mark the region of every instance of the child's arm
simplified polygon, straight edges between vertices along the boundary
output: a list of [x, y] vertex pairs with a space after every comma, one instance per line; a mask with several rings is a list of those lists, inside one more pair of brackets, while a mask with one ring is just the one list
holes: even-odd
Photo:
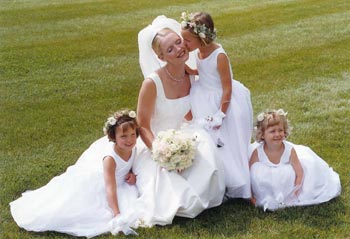
[[134, 185], [136, 182], [136, 175], [130, 170], [131, 171], [127, 174], [125, 179], [128, 184], [130, 185]]
[[294, 170], [296, 175], [295, 180], [295, 186], [299, 186], [299, 189], [294, 193], [297, 195], [299, 194], [300, 190], [300, 186], [301, 186], [304, 175], [303, 169], [296, 153], [295, 149], [293, 148], [291, 151], [291, 164]]
[[257, 150], [256, 148], [253, 152], [249, 161], [249, 168], [251, 168], [251, 166], [255, 163], [259, 161], [258, 156]]
[[230, 71], [230, 66], [228, 57], [224, 54], [219, 54], [217, 60], [218, 71], [220, 76], [223, 92], [221, 100], [221, 110], [225, 115], [228, 108], [231, 99], [232, 89], [232, 81]]
[[185, 65], [185, 70], [187, 74], [192, 75], [198, 75], [198, 71], [199, 70], [195, 69], [190, 68], [186, 63]]
[[106, 195], [107, 193], [107, 199], [109, 207], [111, 208], [114, 214], [115, 217], [119, 214], [120, 214], [117, 197], [117, 187], [115, 175], [115, 171], [117, 167], [117, 166], [113, 158], [109, 156], [108, 156], [104, 158], [103, 163], [104, 176]]
[[[259, 161], [258, 158], [258, 154], [256, 148], [253, 152], [251, 157], [249, 161], [249, 170], [253, 164]], [[252, 195], [250, 200], [253, 205], [256, 205], [256, 198], [254, 196], [253, 191], [251, 191], [251, 195]]]

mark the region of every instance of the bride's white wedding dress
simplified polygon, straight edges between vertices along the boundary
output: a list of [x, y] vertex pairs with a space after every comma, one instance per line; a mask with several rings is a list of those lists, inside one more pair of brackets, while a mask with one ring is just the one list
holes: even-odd
[[[167, 99], [164, 93], [162, 82], [157, 74], [154, 73], [149, 76], [154, 82], [156, 86], [157, 94], [154, 113], [151, 120], [151, 124], [152, 130], [155, 135], [162, 130], [171, 129], [180, 129], [189, 131], [197, 135], [199, 143], [197, 147], [197, 153], [192, 166], [181, 173], [173, 172], [169, 172], [158, 165], [152, 160], [150, 151], [139, 138], [137, 146], [138, 150], [133, 170], [137, 177], [137, 186], [140, 192], [140, 196], [137, 201], [146, 209], [142, 218], [144, 223], [149, 226], [156, 224], [161, 225], [170, 224], [175, 215], [192, 218], [196, 216], [204, 210], [221, 204], [225, 189], [224, 173], [223, 167], [216, 158], [216, 149], [209, 135], [204, 130], [192, 128], [191, 126], [183, 127], [184, 116], [188, 113], [190, 106], [189, 95], [178, 99]], [[139, 204], [137, 208], [143, 208]]]
[[[163, 225], [171, 223], [175, 215], [192, 218], [196, 216], [204, 210], [221, 204], [225, 190], [225, 178], [223, 166], [216, 156], [217, 150], [210, 136], [206, 131], [189, 126], [184, 127], [184, 116], [190, 111], [190, 99], [189, 95], [178, 99], [168, 99], [165, 94], [161, 80], [154, 72], [167, 63], [160, 61], [152, 49], [152, 42], [155, 35], [158, 31], [164, 28], [170, 28], [180, 36], [181, 25], [176, 21], [164, 16], [159, 16], [154, 19], [152, 23], [139, 32], [138, 39], [140, 67], [145, 78], [150, 78], [155, 82], [157, 93], [154, 112], [151, 119], [151, 128], [155, 136], [161, 130], [174, 129], [181, 129], [190, 131], [198, 136], [199, 145], [198, 143], [197, 153], [192, 166], [181, 173], [173, 172], [169, 172], [163, 169], [152, 160], [150, 151], [139, 138], [137, 146], [138, 150], [133, 170], [137, 177], [137, 185], [140, 195], [137, 201], [138, 214], [141, 208], [145, 208], [142, 218], [142, 222], [149, 226], [156, 224]], [[190, 67], [194, 67], [195, 63], [194, 55], [191, 53], [187, 63]]]

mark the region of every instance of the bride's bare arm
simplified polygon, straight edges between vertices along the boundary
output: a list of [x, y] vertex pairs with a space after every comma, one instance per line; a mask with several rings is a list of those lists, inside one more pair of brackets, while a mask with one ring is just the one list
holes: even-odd
[[152, 143], [154, 139], [154, 136], [151, 130], [151, 117], [154, 111], [156, 98], [156, 87], [154, 82], [150, 79], [145, 79], [142, 84], [139, 94], [137, 108], [137, 120], [140, 127], [140, 136], [148, 148], [152, 149]]

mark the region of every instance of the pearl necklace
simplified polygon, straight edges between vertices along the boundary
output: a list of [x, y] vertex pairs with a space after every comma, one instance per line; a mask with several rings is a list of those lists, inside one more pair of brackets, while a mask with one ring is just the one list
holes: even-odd
[[170, 78], [172, 80], [176, 82], [181, 82], [183, 79], [185, 75], [185, 71], [184, 74], [181, 76], [182, 77], [178, 79], [173, 76], [168, 70], [166, 67], [166, 65], [164, 68], [167, 74]]

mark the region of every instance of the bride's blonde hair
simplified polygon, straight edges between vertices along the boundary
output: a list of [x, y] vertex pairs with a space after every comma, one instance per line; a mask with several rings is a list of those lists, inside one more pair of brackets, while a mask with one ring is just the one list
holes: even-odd
[[157, 56], [161, 56], [163, 55], [161, 47], [161, 39], [170, 33], [174, 33], [177, 34], [174, 31], [168, 28], [164, 28], [159, 31], [158, 31], [153, 39], [152, 44], [152, 48], [154, 52], [155, 52]]

